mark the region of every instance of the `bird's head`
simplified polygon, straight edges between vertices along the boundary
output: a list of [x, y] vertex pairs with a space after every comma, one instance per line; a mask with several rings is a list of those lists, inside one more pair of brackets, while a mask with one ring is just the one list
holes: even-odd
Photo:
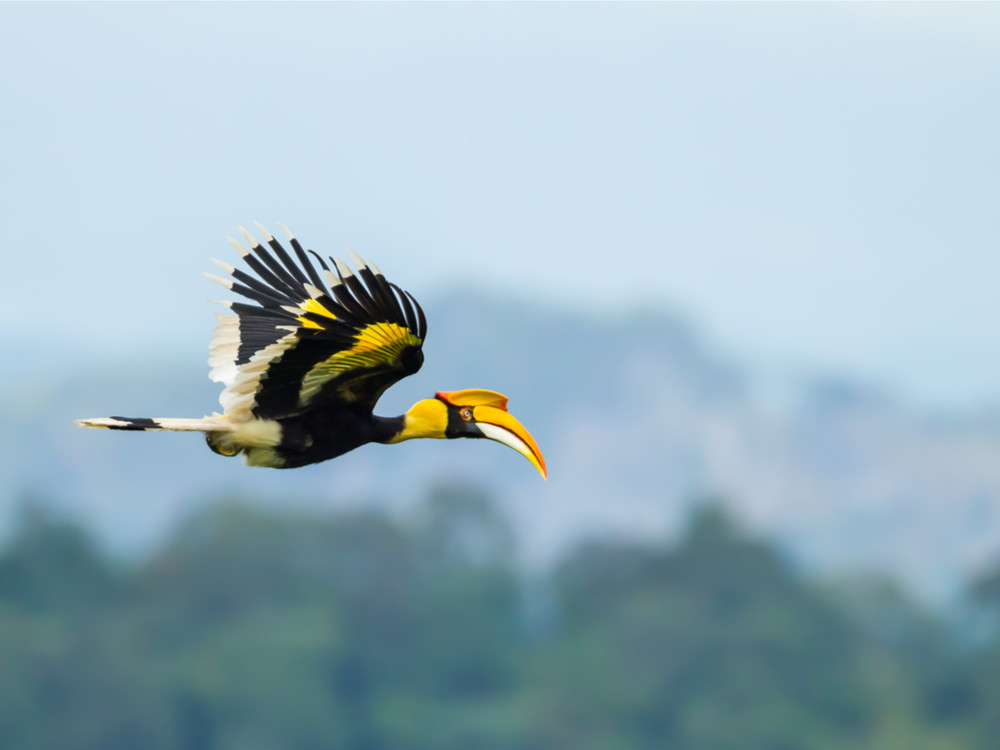
[[523, 455], [547, 478], [547, 472], [544, 459], [534, 439], [518, 420], [506, 410], [507, 397], [493, 391], [474, 389], [448, 392], [438, 391], [433, 399], [420, 400], [403, 415], [403, 427], [390, 442], [398, 442], [414, 438], [486, 438], [505, 444]]

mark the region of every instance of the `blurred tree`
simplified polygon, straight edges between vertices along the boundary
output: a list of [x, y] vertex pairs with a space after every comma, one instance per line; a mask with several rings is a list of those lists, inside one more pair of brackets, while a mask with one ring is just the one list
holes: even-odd
[[157, 690], [133, 659], [128, 631], [108, 612], [122, 603], [122, 580], [126, 574], [97, 553], [81, 528], [58, 518], [41, 503], [23, 507], [14, 536], [0, 556], [0, 747], [94, 750], [122, 750], [139, 745], [154, 749], [171, 747], [171, 730], [167, 713], [154, 697]]
[[81, 528], [70, 521], [60, 519], [42, 503], [31, 502], [20, 509], [14, 536], [0, 556], [0, 602], [28, 611], [58, 610], [63, 614], [91, 609], [93, 604], [113, 595], [119, 581], [113, 566], [97, 553]]
[[416, 510], [413, 526], [425, 564], [447, 568], [502, 566], [510, 564], [515, 550], [513, 530], [489, 496], [482, 491], [463, 486], [441, 484], [431, 489], [426, 499]]
[[694, 515], [687, 534], [675, 549], [648, 549], [596, 543], [577, 552], [556, 574], [556, 595], [566, 638], [554, 647], [549, 669], [571, 691], [560, 698], [568, 726], [566, 747], [606, 747], [612, 739], [585, 728], [597, 722], [604, 728], [626, 727], [627, 747], [650, 747], [657, 745], [704, 750], [815, 747], [817, 736], [837, 742], [865, 736], [875, 722], [872, 688], [866, 678], [861, 636], [841, 612], [796, 578], [773, 550], [740, 534], [718, 506], [701, 506]]
[[980, 617], [979, 626], [985, 633], [985, 638], [969, 650], [972, 680], [960, 682], [954, 689], [965, 691], [971, 686], [971, 695], [963, 695], [963, 705], [973, 717], [971, 722], [983, 747], [992, 747], [1000, 733], [1000, 563], [995, 563], [992, 567], [983, 572], [969, 586], [969, 598]]
[[529, 588], [548, 600], [554, 613], [544, 629], [526, 627], [512, 529], [488, 495], [465, 487], [440, 486], [405, 520], [366, 511], [326, 516], [265, 512], [231, 504], [212, 509], [185, 524], [151, 559], [128, 567], [112, 564], [94, 549], [80, 528], [30, 510], [0, 556], [0, 747], [22, 750], [116, 750], [123, 748], [210, 750], [292, 748], [334, 750], [653, 750], [828, 750], [950, 750], [991, 747], [1000, 727], [1000, 643], [991, 638], [968, 659], [923, 612], [878, 586], [854, 595], [803, 581], [772, 547], [745, 534], [717, 507], [703, 504], [676, 546], [592, 543], [576, 550], [545, 583], [533, 575]]

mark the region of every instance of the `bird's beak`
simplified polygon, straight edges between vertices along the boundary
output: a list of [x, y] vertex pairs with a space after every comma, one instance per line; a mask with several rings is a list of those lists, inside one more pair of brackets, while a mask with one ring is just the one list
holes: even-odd
[[506, 410], [507, 398], [493, 391], [478, 391], [438, 392], [437, 397], [453, 404], [469, 405], [473, 407], [473, 420], [485, 437], [509, 446], [524, 456], [536, 467], [543, 477], [547, 480], [547, 470], [543, 456], [535, 440], [522, 424]]

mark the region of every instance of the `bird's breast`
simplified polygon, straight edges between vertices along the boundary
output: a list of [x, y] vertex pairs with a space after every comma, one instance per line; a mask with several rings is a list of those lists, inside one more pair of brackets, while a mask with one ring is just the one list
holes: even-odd
[[293, 468], [323, 461], [339, 456], [371, 441], [373, 432], [370, 415], [356, 415], [350, 412], [340, 412], [333, 414], [317, 411], [278, 420], [281, 426], [281, 439], [276, 450], [283, 461], [283, 468]]

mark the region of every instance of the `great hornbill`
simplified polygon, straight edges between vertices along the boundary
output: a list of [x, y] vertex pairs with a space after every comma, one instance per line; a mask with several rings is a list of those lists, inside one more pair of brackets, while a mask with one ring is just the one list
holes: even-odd
[[419, 401], [400, 417], [380, 417], [373, 414], [375, 403], [390, 385], [418, 371], [423, 361], [422, 346], [426, 333], [426, 317], [412, 295], [385, 279], [377, 267], [351, 253], [357, 272], [341, 261], [330, 258], [335, 274], [321, 257], [310, 250], [323, 272], [321, 276], [298, 240], [283, 226], [298, 262], [261, 226], [255, 223], [270, 250], [240, 226], [250, 249], [229, 238], [255, 275], [215, 260], [232, 278], [208, 277], [253, 302], [219, 302], [237, 314], [221, 314], [210, 345], [210, 379], [226, 384], [219, 398], [224, 413], [198, 419], [109, 417], [77, 420], [82, 426], [135, 431], [170, 430], [204, 432], [210, 449], [227, 457], [242, 453], [248, 465], [279, 468], [294, 468], [334, 458], [367, 443], [393, 444], [414, 438], [486, 438], [503, 443], [525, 456], [546, 477], [544, 458], [530, 433], [506, 409], [507, 397], [489, 390], [440, 391], [432, 398]]

